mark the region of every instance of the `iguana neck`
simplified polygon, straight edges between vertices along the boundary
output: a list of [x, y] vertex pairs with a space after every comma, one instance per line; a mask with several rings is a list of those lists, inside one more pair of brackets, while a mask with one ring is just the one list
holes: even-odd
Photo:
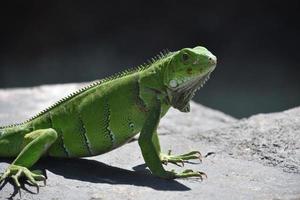
[[141, 72], [139, 81], [140, 89], [140, 95], [143, 100], [148, 104], [150, 104], [150, 102], [153, 102], [154, 98], [160, 100], [162, 104], [164, 104], [169, 108], [171, 105], [169, 103], [167, 92], [166, 88], [164, 84], [164, 67], [162, 67], [158, 66], [164, 64], [162, 63], [157, 63], [142, 72]]

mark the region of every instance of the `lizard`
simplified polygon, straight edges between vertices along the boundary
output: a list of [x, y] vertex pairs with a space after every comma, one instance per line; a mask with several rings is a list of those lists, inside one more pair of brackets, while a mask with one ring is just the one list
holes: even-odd
[[181, 172], [169, 171], [164, 168], [163, 164], [172, 163], [178, 165], [191, 159], [201, 159], [201, 153], [197, 151], [192, 151], [188, 153], [179, 155], [163, 154], [161, 150], [157, 130], [160, 120], [172, 106], [182, 112], [190, 112], [190, 102], [196, 91], [201, 88], [208, 79], [211, 73], [215, 69], [217, 62], [217, 57], [204, 47], [198, 46], [193, 48], [185, 48], [172, 52], [168, 51], [162, 52], [147, 63], [110, 77], [95, 81], [62, 99], [33, 117], [21, 123], [0, 127], [0, 157], [14, 158], [14, 160], [0, 176], [0, 183], [7, 179], [11, 179], [16, 187], [20, 189], [20, 178], [24, 178], [38, 188], [38, 182], [46, 180], [45, 176], [39, 171], [29, 169], [42, 157], [78, 158], [99, 155], [110, 151], [126, 143], [140, 132], [138, 143], [145, 162], [153, 175], [161, 178], [168, 179], [191, 177], [201, 177], [207, 175], [203, 172], [186, 169]]

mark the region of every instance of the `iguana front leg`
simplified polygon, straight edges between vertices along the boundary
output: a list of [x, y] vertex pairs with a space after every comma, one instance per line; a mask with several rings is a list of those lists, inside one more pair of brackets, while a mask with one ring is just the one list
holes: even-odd
[[149, 168], [153, 174], [159, 177], [169, 179], [188, 177], [198, 177], [202, 178], [203, 172], [194, 171], [189, 169], [185, 170], [181, 173], [177, 173], [173, 171], [167, 171], [163, 168], [161, 159], [161, 155], [159, 143], [157, 135], [155, 136], [158, 124], [160, 119], [161, 107], [159, 100], [157, 100], [156, 104], [150, 109], [149, 114], [147, 118], [140, 134], [139, 140], [139, 145], [141, 149], [146, 164]]
[[40, 129], [42, 130], [37, 130], [27, 134], [23, 137], [26, 145], [17, 157], [13, 162], [7, 169], [0, 178], [0, 183], [7, 178], [12, 178], [12, 179], [17, 187], [20, 188], [19, 179], [24, 176], [27, 180], [38, 188], [37, 181], [45, 181], [45, 177], [39, 173], [35, 172], [31, 172], [28, 168], [32, 167], [49, 148], [54, 142], [57, 138], [57, 132], [53, 129]]

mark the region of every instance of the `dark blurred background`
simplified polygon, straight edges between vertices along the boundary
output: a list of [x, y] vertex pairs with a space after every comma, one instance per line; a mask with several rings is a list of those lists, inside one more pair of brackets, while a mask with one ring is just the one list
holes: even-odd
[[247, 117], [254, 113], [279, 111], [300, 105], [300, 85], [299, 44], [300, 30], [299, 26], [300, 10], [299, 1], [157, 1], [66, 1], [12, 1], [8, 4], [1, 1], [0, 12], [0, 88], [23, 87], [54, 83], [83, 82], [101, 78], [127, 68], [138, 65], [164, 49], [177, 50], [184, 47], [205, 46], [218, 57], [218, 65], [210, 80], [203, 89], [198, 92], [195, 100], [207, 106], [221, 110], [236, 117]]

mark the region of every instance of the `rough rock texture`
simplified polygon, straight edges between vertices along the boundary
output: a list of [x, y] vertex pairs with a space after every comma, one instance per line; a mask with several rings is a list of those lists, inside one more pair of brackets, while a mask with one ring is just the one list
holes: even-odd
[[[201, 150], [203, 155], [210, 154], [200, 163], [187, 163], [184, 167], [207, 172], [208, 178], [202, 181], [197, 179], [163, 180], [151, 176], [145, 167], [137, 142], [134, 141], [109, 153], [91, 158], [66, 160], [56, 159], [42, 159], [35, 168], [46, 168], [48, 178], [46, 187], [41, 187], [39, 195], [33, 194], [36, 190], [27, 184], [22, 192], [22, 199], [88, 199], [92, 200], [109, 199], [225, 199], [300, 199], [300, 107], [279, 113], [255, 115], [247, 119], [237, 120], [218, 111], [208, 108], [192, 102], [190, 113], [181, 113], [172, 109], [161, 122], [159, 130], [163, 150], [173, 149], [173, 153], [182, 153], [196, 149]], [[23, 121], [60, 98], [85, 84], [67, 84], [61, 85], [46, 86], [24, 89], [0, 90], [0, 125]], [[0, 186], [0, 199], [6, 199], [10, 197], [18, 200], [18, 195], [9, 182], [4, 186]], [[0, 159], [0, 172], [3, 172], [11, 161], [4, 159]], [[167, 169], [183, 170], [179, 167], [167, 165]]]

